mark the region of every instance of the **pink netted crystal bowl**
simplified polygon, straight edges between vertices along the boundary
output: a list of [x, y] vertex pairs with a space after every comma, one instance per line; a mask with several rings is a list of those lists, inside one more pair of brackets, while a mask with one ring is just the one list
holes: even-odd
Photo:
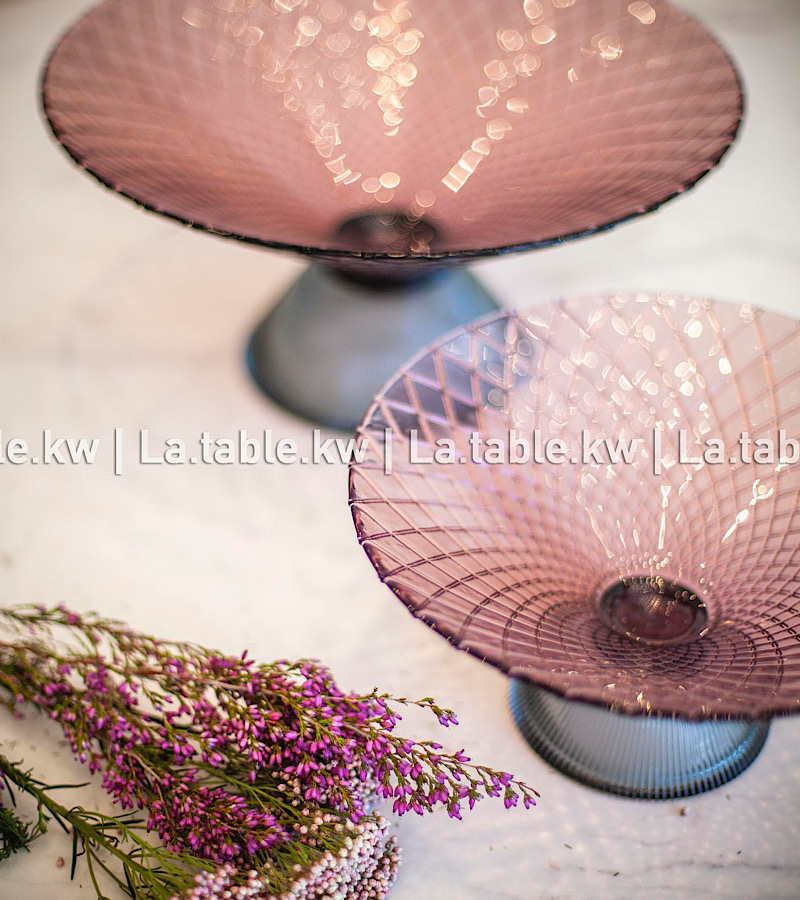
[[[519, 723], [531, 741], [564, 768], [564, 742], [576, 736], [568, 723], [586, 704], [643, 717], [641, 724], [623, 726], [652, 730], [677, 716], [668, 751], [657, 741], [663, 771], [646, 791], [629, 770], [609, 774], [619, 756], [610, 735], [602, 778], [595, 761], [583, 759], [577, 778], [637, 796], [675, 796], [701, 789], [676, 762], [682, 750], [720, 740], [741, 770], [761, 748], [768, 718], [800, 708], [800, 444], [800, 369], [800, 322], [744, 305], [668, 295], [620, 294], [608, 297], [556, 303], [525, 313], [496, 314], [447, 337], [405, 365], [378, 395], [359, 432], [369, 443], [365, 460], [351, 467], [350, 497], [359, 539], [380, 576], [413, 613], [459, 647], [501, 668], [514, 679], [516, 718], [547, 718]], [[419, 461], [451, 442], [459, 461], [411, 462], [411, 438]], [[518, 438], [526, 438], [537, 459], [513, 463], [507, 454]], [[480, 455], [494, 438], [502, 463]], [[387, 434], [390, 439], [392, 473], [385, 473]], [[703, 773], [721, 760], [713, 758], [700, 766]], [[599, 726], [591, 731], [595, 744], [602, 743]], [[711, 784], [727, 780], [715, 768]], [[611, 441], [598, 453], [596, 439]]]
[[[451, 327], [496, 308], [483, 289], [460, 269], [451, 270], [448, 288], [441, 266], [490, 254], [535, 248], [602, 230], [655, 208], [691, 187], [719, 162], [738, 131], [742, 113], [741, 85], [728, 55], [697, 21], [663, 0], [628, 3], [615, 0], [495, 0], [480, 3], [400, 1], [386, 5], [330, 0], [106, 0], [81, 19], [56, 47], [44, 76], [43, 104], [54, 134], [75, 161], [111, 189], [147, 208], [217, 235], [302, 253], [325, 265], [296, 285], [250, 347], [253, 372], [266, 391], [300, 413], [335, 424], [356, 424], [380, 384], [410, 353]], [[388, 302], [368, 311], [376, 296]]]

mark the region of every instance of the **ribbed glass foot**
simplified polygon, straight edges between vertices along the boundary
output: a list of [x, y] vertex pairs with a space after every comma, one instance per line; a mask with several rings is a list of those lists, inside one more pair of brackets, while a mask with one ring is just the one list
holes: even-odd
[[585, 703], [567, 700], [521, 680], [511, 680], [510, 705], [515, 722], [530, 745], [549, 763], [572, 778], [598, 789], [622, 796], [649, 799], [669, 799], [688, 796], [716, 788], [734, 778], [750, 765], [763, 747], [769, 728], [769, 721], [719, 720], [692, 722], [670, 717], [625, 715]]
[[464, 267], [445, 268], [426, 277], [392, 285], [384, 282], [362, 283], [341, 275], [327, 265], [313, 264], [295, 282], [253, 334], [248, 353], [251, 372], [258, 385], [275, 401], [306, 419], [332, 427], [355, 430], [373, 398], [396, 369], [426, 345], [455, 327], [496, 310], [496, 303]]

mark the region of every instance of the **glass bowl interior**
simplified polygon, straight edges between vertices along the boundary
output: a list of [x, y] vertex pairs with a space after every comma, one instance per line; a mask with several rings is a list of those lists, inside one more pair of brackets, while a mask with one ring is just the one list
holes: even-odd
[[[415, 358], [385, 385], [359, 431], [368, 441], [365, 459], [351, 467], [351, 505], [360, 541], [383, 580], [413, 612], [455, 644], [516, 676], [565, 695], [634, 713], [654, 711], [688, 718], [765, 716], [796, 711], [800, 698], [800, 471], [800, 367], [800, 322], [744, 305], [670, 295], [622, 294], [546, 305], [524, 314], [502, 313], [467, 327]], [[387, 433], [391, 439], [391, 472], [385, 464]]]
[[217, 234], [327, 256], [390, 260], [460, 258], [540, 246], [604, 229], [650, 210], [692, 186], [718, 162], [735, 137], [742, 116], [742, 93], [737, 73], [723, 49], [697, 21], [663, 0], [629, 3], [612, 0], [491, 0], [483, 2], [401, 0], [391, 5], [328, 0], [105, 0], [77, 23], [56, 46], [43, 79], [44, 107], [54, 133], [72, 157], [104, 184], [148, 208]]

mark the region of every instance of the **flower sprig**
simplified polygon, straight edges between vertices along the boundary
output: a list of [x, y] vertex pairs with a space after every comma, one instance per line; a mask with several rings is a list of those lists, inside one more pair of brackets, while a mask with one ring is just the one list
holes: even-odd
[[47, 786], [17, 764], [0, 755], [0, 778], [7, 797], [14, 801], [15, 793], [29, 796], [36, 802], [37, 818], [35, 824], [26, 826], [25, 843], [13, 850], [28, 849], [33, 840], [47, 831], [50, 821], [54, 820], [72, 839], [72, 875], [80, 857], [85, 857], [90, 879], [99, 898], [106, 896], [101, 881], [105, 877], [132, 897], [156, 900], [170, 900], [179, 893], [184, 894], [192, 889], [196, 879], [213, 870], [212, 866], [190, 855], [173, 852], [151, 843], [147, 838], [144, 821], [133, 814], [110, 816], [77, 806], [69, 808], [54, 799], [54, 792], [70, 785]]
[[123, 811], [145, 811], [144, 829], [157, 832], [164, 853], [186, 855], [215, 869], [197, 873], [196, 898], [230, 895], [235, 898], [321, 896], [319, 885], [335, 887], [346, 897], [386, 896], [399, 858], [384, 821], [370, 812], [376, 800], [390, 800], [394, 813], [425, 813], [442, 806], [455, 818], [483, 797], [502, 797], [506, 806], [535, 804], [535, 792], [506, 773], [472, 763], [463, 752], [447, 753], [438, 742], [407, 739], [395, 733], [401, 706], [415, 706], [431, 712], [445, 728], [458, 723], [454, 714], [428, 698], [415, 702], [374, 692], [364, 695], [343, 692], [325, 667], [313, 660], [259, 664], [246, 653], [234, 658], [192, 643], [162, 641], [96, 615], [82, 616], [61, 607], [0, 610], [9, 638], [0, 638], [0, 699], [13, 711], [23, 704], [33, 705], [59, 722], [77, 758], [102, 775], [104, 787]]

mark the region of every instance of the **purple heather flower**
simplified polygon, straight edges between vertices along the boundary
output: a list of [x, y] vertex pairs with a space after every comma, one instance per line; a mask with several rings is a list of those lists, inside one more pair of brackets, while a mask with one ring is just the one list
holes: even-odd
[[[16, 616], [43, 643], [0, 642], [0, 667], [18, 704], [33, 703], [59, 722], [76, 757], [102, 776], [104, 788], [123, 809], [146, 809], [148, 826], [170, 850], [189, 853], [218, 867], [214, 873], [202, 876], [185, 900], [270, 898], [265, 867], [272, 854], [303, 844], [321, 855], [318, 864], [303, 863], [295, 887], [278, 897], [342, 896], [360, 898], [384, 896], [396, 868], [397, 850], [386, 839], [384, 826], [369, 815], [374, 797], [391, 800], [396, 814], [424, 813], [443, 805], [451, 817], [460, 818], [462, 800], [471, 808], [481, 796], [503, 796], [506, 807], [515, 806], [521, 794], [525, 808], [535, 805], [534, 793], [505, 774], [471, 764], [463, 750], [447, 755], [438, 742], [419, 743], [394, 734], [399, 718], [386, 696], [345, 694], [327, 669], [315, 662], [258, 664], [246, 654], [233, 658], [190, 645], [166, 644], [111, 623], [58, 609]], [[87, 654], [85, 639], [76, 650], [51, 649], [42, 630], [58, 624], [81, 634], [97, 651]], [[356, 830], [336, 857], [321, 840], [344, 823]], [[417, 704], [432, 711], [444, 728], [458, 723], [454, 713], [437, 708], [429, 699]]]

